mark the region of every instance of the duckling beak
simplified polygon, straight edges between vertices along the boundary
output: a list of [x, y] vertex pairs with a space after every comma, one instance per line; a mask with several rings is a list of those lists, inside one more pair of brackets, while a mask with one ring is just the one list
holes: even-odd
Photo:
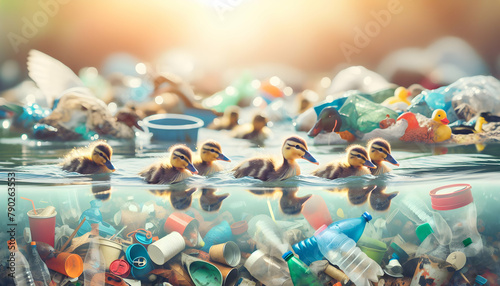
[[144, 131], [143, 127], [139, 125], [139, 123], [137, 120], [134, 124], [134, 126], [138, 129], [142, 131]]
[[376, 167], [370, 160], [366, 160], [364, 164], [364, 166], [365, 166], [369, 168], [376, 168]]
[[226, 162], [231, 162], [231, 160], [223, 154], [221, 153], [219, 153], [219, 157], [218, 155], [217, 160], [228, 161]]
[[441, 123], [445, 124], [446, 126], [449, 122], [450, 121], [446, 118], [445, 118], [441, 120]]
[[113, 165], [109, 160], [107, 160], [104, 165], [110, 170], [115, 171], [115, 167]]
[[308, 133], [307, 135], [312, 138], [316, 136], [321, 132], [323, 128], [322, 123], [322, 119], [320, 118], [315, 124], [312, 128]]
[[388, 162], [394, 165], [399, 166], [399, 164], [394, 158], [391, 154], [387, 154], [387, 157], [384, 159]]
[[197, 170], [192, 163], [188, 162], [188, 164], [186, 168], [191, 172], [194, 174], [198, 174], [198, 171]]
[[303, 159], [307, 160], [312, 163], [318, 165], [319, 165], [319, 162], [307, 151], [305, 151], [305, 153], [303, 157]]

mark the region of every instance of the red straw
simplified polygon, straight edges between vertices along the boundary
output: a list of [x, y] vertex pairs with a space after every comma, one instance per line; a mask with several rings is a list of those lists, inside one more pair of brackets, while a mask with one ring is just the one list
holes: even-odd
[[21, 197], [20, 198], [31, 202], [33, 207], [34, 214], [37, 215], [36, 209], [34, 204], [33, 200], [27, 198]]

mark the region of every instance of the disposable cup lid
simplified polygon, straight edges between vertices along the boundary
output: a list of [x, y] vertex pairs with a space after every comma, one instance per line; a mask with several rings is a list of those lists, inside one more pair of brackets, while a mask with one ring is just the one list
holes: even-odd
[[461, 269], [465, 266], [466, 260], [466, 256], [463, 252], [457, 251], [455, 252], [453, 252], [447, 257], [446, 262], [450, 263], [456, 270], [460, 270]]
[[430, 191], [431, 201], [432, 208], [436, 210], [451, 210], [463, 207], [473, 202], [471, 187], [469, 184], [453, 184], [440, 187]]
[[130, 269], [130, 266], [128, 262], [122, 259], [120, 259], [112, 261], [109, 267], [110, 272], [116, 275], [121, 276], [126, 274], [129, 273]]

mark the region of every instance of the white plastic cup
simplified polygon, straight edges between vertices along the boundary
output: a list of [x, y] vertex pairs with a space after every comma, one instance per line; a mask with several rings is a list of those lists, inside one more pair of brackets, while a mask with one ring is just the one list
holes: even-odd
[[153, 243], [148, 246], [148, 253], [151, 259], [154, 263], [158, 265], [162, 265], [171, 259], [180, 252], [185, 249], [185, 241], [183, 237], [180, 233], [174, 231], [157, 241]]

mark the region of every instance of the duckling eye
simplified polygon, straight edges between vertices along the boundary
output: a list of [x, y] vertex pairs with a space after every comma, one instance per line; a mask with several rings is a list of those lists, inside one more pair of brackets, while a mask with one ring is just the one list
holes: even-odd
[[210, 149], [211, 152], [218, 154], [219, 152], [218, 151], [214, 149]]
[[296, 150], [297, 149], [300, 149], [300, 146], [299, 145], [295, 145]]

